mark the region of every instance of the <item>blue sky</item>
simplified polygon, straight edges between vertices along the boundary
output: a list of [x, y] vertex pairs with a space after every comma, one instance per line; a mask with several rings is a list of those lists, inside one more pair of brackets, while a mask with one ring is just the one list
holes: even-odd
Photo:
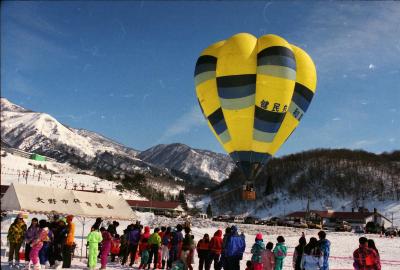
[[296, 131], [277, 154], [282, 155], [315, 148], [341, 148], [362, 149], [379, 153], [400, 148], [400, 2], [292, 2], [288, 1], [278, 2], [255, 1], [251, 2], [203, 2], [93, 1], [89, 2], [67, 1], [48, 2], [1, 1], [1, 96], [30, 109], [49, 113], [61, 122], [70, 126], [95, 131], [141, 151], [159, 143], [181, 142], [197, 148], [223, 152], [202, 117], [196, 101], [193, 76], [194, 66], [200, 52], [209, 45], [239, 32], [248, 32], [257, 36], [270, 33], [277, 34], [306, 50], [316, 63], [318, 75], [317, 92], [309, 109]]

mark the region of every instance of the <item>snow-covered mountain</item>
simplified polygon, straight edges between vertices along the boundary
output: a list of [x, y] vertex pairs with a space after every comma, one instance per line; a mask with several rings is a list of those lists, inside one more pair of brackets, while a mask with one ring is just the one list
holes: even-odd
[[49, 114], [31, 111], [15, 104], [4, 98], [1, 98], [1, 131], [2, 145], [7, 145], [22, 150], [42, 154], [56, 159], [61, 162], [68, 162], [82, 169], [99, 170], [103, 173], [105, 170], [110, 172], [113, 176], [136, 172], [149, 173], [153, 175], [168, 174], [176, 175], [188, 182], [192, 185], [201, 182], [206, 185], [219, 182], [228, 177], [234, 166], [229, 157], [224, 155], [202, 150], [193, 149], [182, 144], [162, 145], [151, 148], [141, 153], [134, 149], [123, 145], [94, 132], [83, 129], [76, 129], [63, 124]]
[[21, 150], [33, 152], [38, 151], [44, 154], [51, 149], [53, 150], [75, 152], [78, 156], [90, 159], [95, 157], [96, 153], [108, 151], [109, 152], [132, 156], [136, 156], [138, 151], [124, 146], [96, 133], [81, 129], [74, 129], [60, 123], [53, 117], [45, 113], [35, 112], [30, 111], [12, 103], [5, 98], [1, 98], [1, 137], [10, 145]]
[[160, 144], [140, 153], [138, 157], [144, 161], [173, 170], [185, 173], [197, 177], [206, 177], [214, 180], [220, 182], [225, 179], [228, 178], [234, 167], [235, 166], [230, 157], [226, 155], [220, 154], [205, 150], [193, 149], [188, 146], [183, 144], [176, 143], [174, 144]]

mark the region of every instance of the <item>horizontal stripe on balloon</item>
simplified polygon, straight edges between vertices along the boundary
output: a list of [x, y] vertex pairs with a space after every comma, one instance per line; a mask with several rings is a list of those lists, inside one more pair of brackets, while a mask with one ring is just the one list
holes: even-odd
[[207, 71], [216, 70], [217, 58], [213, 56], [208, 55], [204, 55], [200, 57], [199, 57], [196, 63], [195, 70], [194, 76], [195, 74], [195, 76], [202, 72]]
[[257, 106], [255, 106], [255, 118], [258, 119], [268, 122], [271, 122], [280, 123], [283, 121], [285, 114], [286, 113], [277, 112], [273, 112], [266, 110], [263, 109]]
[[229, 154], [234, 161], [237, 162], [266, 163], [266, 161], [272, 156], [267, 153], [263, 153], [251, 151], [234, 151], [236, 152], [232, 152]]
[[261, 66], [257, 66], [257, 74], [269, 75], [270, 76], [277, 77], [290, 80], [295, 80], [296, 78], [296, 71], [290, 68], [281, 66], [269, 65], [265, 65]]
[[303, 112], [306, 112], [309, 106], [310, 102], [304, 98], [304, 97], [299, 94], [295, 92], [294, 94], [293, 92], [292, 102], [296, 103], [297, 106], [301, 108]]
[[223, 118], [221, 121], [217, 123], [212, 125], [215, 131], [218, 135], [222, 133], [226, 130], [227, 130], [227, 126], [225, 121], [224, 120]]
[[226, 99], [220, 98], [221, 107], [224, 109], [231, 110], [238, 110], [247, 108], [251, 106], [254, 106], [255, 102], [255, 94], [251, 95], [246, 97], [233, 99]]
[[222, 143], [224, 144], [230, 141], [231, 139], [230, 135], [228, 130], [225, 130], [223, 133], [219, 134], [219, 137]]
[[211, 125], [214, 125], [218, 123], [222, 120], [224, 120], [224, 116], [221, 108], [219, 108], [216, 110], [207, 117], [208, 120], [210, 121]]
[[256, 74], [245, 74], [241, 75], [233, 75], [227, 76], [217, 77], [217, 84], [218, 88], [225, 88], [242, 86], [256, 83]]
[[288, 48], [287, 47], [279, 46], [273, 46], [264, 49], [257, 54], [257, 59], [262, 58], [266, 56], [270, 56], [275, 55], [286, 56], [295, 59], [294, 53]]
[[253, 132], [253, 139], [257, 141], [264, 142], [272, 142], [276, 134], [276, 133], [263, 132], [256, 129], [254, 129]]
[[281, 125], [281, 123], [279, 122], [269, 122], [261, 120], [262, 119], [255, 118], [254, 121], [254, 129], [256, 129], [263, 132], [276, 133], [279, 129]]
[[214, 71], [207, 71], [209, 72], [204, 72], [199, 74], [196, 76], [195, 77], [195, 85], [196, 87], [200, 84], [211, 79], [215, 79], [216, 75], [216, 72]]
[[310, 89], [300, 83], [296, 82], [295, 85], [294, 92], [299, 94], [304, 97], [304, 98], [310, 102], [311, 102], [312, 98], [313, 98], [314, 94]]
[[256, 91], [256, 84], [254, 83], [250, 84], [233, 87], [222, 87], [218, 86], [218, 94], [220, 98], [227, 99], [231, 99], [247, 97], [247, 96], [254, 95]]
[[296, 63], [294, 59], [286, 56], [280, 56], [274, 55], [272, 56], [265, 56], [261, 58], [258, 58], [257, 62], [257, 66], [270, 65], [283, 66], [296, 70]]

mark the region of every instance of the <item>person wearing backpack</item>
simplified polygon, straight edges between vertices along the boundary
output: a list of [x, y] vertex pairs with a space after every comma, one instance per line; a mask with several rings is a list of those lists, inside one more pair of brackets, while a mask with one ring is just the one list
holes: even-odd
[[283, 268], [283, 262], [285, 258], [287, 255], [287, 248], [285, 245], [285, 240], [283, 236], [278, 236], [277, 238], [277, 242], [278, 242], [275, 247], [273, 253], [274, 251], [275, 263], [275, 270], [282, 270]]
[[229, 236], [227, 236], [226, 243], [224, 250], [224, 254], [225, 260], [224, 265], [224, 269], [235, 270], [239, 270], [240, 268], [240, 262], [243, 258], [243, 254], [245, 250], [246, 245], [245, 243], [245, 239], [243, 234], [239, 235], [237, 227], [234, 224], [231, 228], [231, 232]]
[[263, 268], [262, 258], [262, 254], [265, 249], [265, 245], [263, 241], [263, 238], [261, 233], [258, 233], [256, 236], [255, 242], [252, 247], [251, 251], [252, 255], [251, 259], [252, 265], [252, 269], [255, 270], [262, 270]]

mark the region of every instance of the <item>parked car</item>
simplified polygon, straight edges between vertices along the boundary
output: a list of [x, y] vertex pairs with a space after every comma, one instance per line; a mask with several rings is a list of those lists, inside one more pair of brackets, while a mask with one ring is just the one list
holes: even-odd
[[317, 223], [314, 223], [310, 221], [307, 221], [306, 224], [307, 224], [309, 229], [320, 229], [320, 230], [322, 229], [322, 225]]
[[349, 223], [345, 221], [341, 221], [343, 222], [338, 222], [335, 227], [335, 231], [350, 232], [352, 231], [352, 227], [351, 227], [350, 223]]
[[306, 222], [301, 220], [299, 221], [295, 221], [292, 225], [293, 227], [298, 228], [308, 228], [308, 226]]
[[285, 225], [285, 221], [282, 219], [278, 217], [273, 217], [268, 221], [267, 225], [274, 226], [283, 226]]
[[220, 215], [218, 216], [214, 218], [213, 217], [213, 221], [228, 222], [230, 218], [230, 216], [226, 215]]
[[399, 235], [399, 231], [397, 227], [393, 226], [395, 227], [390, 227], [386, 228], [385, 232], [385, 236], [395, 236]]

